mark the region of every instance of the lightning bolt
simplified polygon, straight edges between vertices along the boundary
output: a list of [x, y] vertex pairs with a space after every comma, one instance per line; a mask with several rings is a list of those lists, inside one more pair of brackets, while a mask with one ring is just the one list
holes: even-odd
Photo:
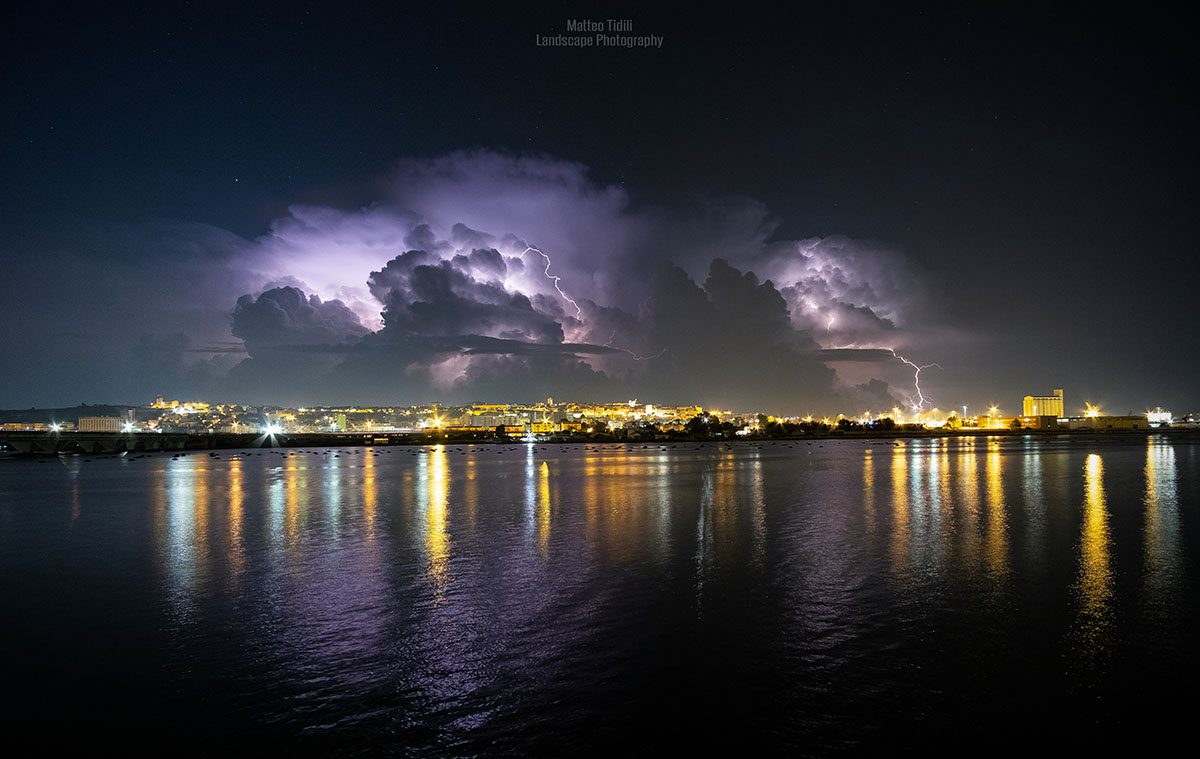
[[559, 284], [561, 280], [560, 276], [550, 274], [549, 271], [552, 262], [549, 256], [541, 250], [532, 246], [528, 246], [518, 256], [522, 261], [526, 254], [532, 251], [540, 255], [545, 259], [546, 265], [544, 269], [544, 274], [548, 279], [552, 280], [555, 288], [562, 298], [571, 304], [575, 309], [577, 318], [581, 316], [581, 308], [577, 302], [564, 293]]
[[617, 349], [627, 353], [636, 361], [644, 361], [654, 359], [662, 356], [668, 352], [667, 348], [662, 349], [658, 353], [646, 356], [640, 356], [630, 351], [618, 347]]
[[925, 399], [921, 391], [919, 380], [920, 374], [923, 369], [934, 367], [942, 369], [941, 365], [934, 363], [923, 365], [918, 365], [897, 353], [894, 348], [888, 348], [892, 355], [904, 363], [914, 368], [914, 385], [917, 395], [917, 402], [913, 407], [913, 411], [919, 411], [923, 409]]
[[657, 358], [663, 355], [667, 352], [666, 347], [655, 354], [647, 356], [640, 356], [627, 349], [612, 345], [612, 342], [615, 337], [616, 332], [615, 328], [610, 335], [610, 337], [603, 347], [610, 347], [627, 354], [637, 361], [643, 361]]
[[[522, 261], [527, 253], [533, 252], [542, 256], [546, 263], [543, 274], [552, 281], [556, 290], [563, 299], [571, 304], [575, 309], [577, 318], [581, 317], [582, 310], [578, 303], [564, 292], [560, 287], [561, 277], [551, 274], [549, 270], [552, 264], [551, 259], [542, 249], [528, 245], [518, 256]], [[657, 358], [667, 353], [666, 347], [654, 355], [640, 356], [627, 349], [612, 345], [612, 341], [615, 337], [615, 329], [605, 346], [614, 348], [619, 351], [626, 353], [638, 362]]]
[[[815, 311], [819, 314], [825, 309], [815, 306], [806, 298], [801, 300], [801, 304], [804, 309]], [[836, 314], [832, 312], [831, 307], [829, 310], [826, 326], [827, 331], [831, 331], [833, 326], [836, 322]]]

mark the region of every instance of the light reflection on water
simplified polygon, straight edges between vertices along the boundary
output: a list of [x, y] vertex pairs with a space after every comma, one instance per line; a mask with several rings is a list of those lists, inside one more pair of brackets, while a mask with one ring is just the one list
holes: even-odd
[[894, 450], [891, 464], [892, 488], [891, 508], [892, 516], [892, 570], [894, 575], [906, 575], [911, 540], [909, 524], [909, 516], [911, 508], [909, 504], [909, 491], [907, 486], [908, 464], [905, 447], [901, 445]]
[[1181, 584], [1183, 552], [1180, 518], [1180, 506], [1177, 490], [1177, 468], [1174, 446], [1152, 437], [1147, 444], [1145, 467], [1145, 493], [1143, 502], [1145, 507], [1144, 568], [1143, 579], [1145, 602], [1155, 616], [1161, 618], [1170, 614], [1172, 594]]
[[[72, 463], [56, 472], [0, 469], [0, 478], [44, 476], [46, 499], [29, 524], [61, 504], [75, 549], [65, 567], [90, 555], [76, 543], [109, 515], [142, 513], [148, 540], [128, 528], [103, 532], [102, 550], [148, 551], [161, 606], [131, 619], [166, 652], [162, 689], [228, 705], [226, 717], [279, 726], [293, 740], [390, 740], [436, 754], [523, 753], [641, 724], [639, 713], [662, 701], [678, 701], [716, 725], [718, 712], [782, 743], [818, 736], [820, 746], [880, 745], [908, 724], [966, 729], [987, 714], [1042, 720], [1010, 693], [1015, 688], [1069, 697], [1080, 688], [1108, 694], [1108, 700], [1070, 701], [1071, 719], [1093, 720], [1125, 705], [1120, 696], [1144, 653], [1129, 641], [1153, 639], [1183, 666], [1196, 658], [1181, 647], [1196, 616], [1185, 522], [1198, 490], [1195, 448], [1154, 437], [1137, 446], [1005, 437], [986, 439], [621, 446], [448, 446], [154, 457], [143, 461]], [[0, 534], [10, 562], [24, 546], [10, 527]], [[13, 501], [1, 501], [0, 524], [13, 525]]]
[[1114, 582], [1111, 553], [1112, 549], [1108, 508], [1104, 485], [1104, 464], [1101, 455], [1093, 453], [1088, 455], [1084, 467], [1084, 497], [1082, 523], [1079, 544], [1079, 576], [1075, 587], [1078, 595], [1078, 612], [1072, 635], [1076, 663], [1086, 670], [1095, 670], [1103, 665], [1108, 654], [1113, 632], [1113, 604]]
[[1007, 520], [1005, 498], [1002, 482], [1002, 457], [997, 443], [992, 443], [987, 456], [986, 469], [988, 521], [986, 539], [986, 551], [989, 575], [994, 584], [1000, 586], [1006, 581], [1009, 569], [1008, 558]]
[[962, 441], [962, 447], [958, 460], [958, 470], [955, 479], [958, 485], [959, 508], [961, 527], [959, 533], [962, 544], [961, 548], [965, 562], [964, 570], [972, 574], [978, 571], [978, 565], [981, 561], [982, 549], [979, 524], [980, 514], [978, 466], [975, 450], [976, 442], [974, 438]]
[[227, 521], [228, 561], [231, 573], [236, 577], [241, 574], [245, 566], [245, 554], [246, 550], [243, 525], [245, 493], [243, 480], [242, 463], [238, 457], [229, 462], [227, 491], [229, 500]]
[[449, 570], [451, 544], [447, 529], [448, 495], [449, 484], [446, 469], [445, 451], [443, 446], [437, 446], [431, 451], [422, 451], [417, 482], [418, 508], [423, 510], [425, 516], [424, 535], [429, 578], [435, 590], [435, 603], [440, 604], [443, 600], [446, 587], [452, 580]]

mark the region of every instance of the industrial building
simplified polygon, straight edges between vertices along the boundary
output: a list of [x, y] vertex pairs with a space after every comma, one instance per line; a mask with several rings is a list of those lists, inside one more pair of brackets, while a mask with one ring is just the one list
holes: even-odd
[[1128, 415], [1116, 416], [1098, 415], [1096, 416], [1070, 417], [1063, 426], [1070, 430], [1089, 430], [1094, 431], [1117, 430], [1146, 430], [1152, 428], [1146, 416], [1142, 415]]
[[1035, 417], [1039, 416], [1061, 418], [1065, 416], [1064, 410], [1063, 389], [1053, 389], [1053, 396], [1025, 396], [1023, 400], [1023, 407], [1022, 416], [1029, 417]]
[[80, 417], [78, 420], [77, 429], [81, 432], [120, 432], [122, 427], [122, 420], [117, 417]]

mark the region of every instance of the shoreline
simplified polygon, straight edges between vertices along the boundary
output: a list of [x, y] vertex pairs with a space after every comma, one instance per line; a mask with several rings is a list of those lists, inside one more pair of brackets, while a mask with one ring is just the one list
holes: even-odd
[[957, 438], [1063, 438], [1067, 439], [1144, 437], [1158, 435], [1174, 438], [1200, 438], [1200, 429], [1165, 428], [1144, 430], [927, 430], [855, 431], [836, 430], [810, 434], [770, 436], [710, 437], [654, 435], [620, 436], [609, 434], [593, 434], [585, 436], [549, 436], [530, 439], [522, 437], [496, 438], [493, 433], [473, 433], [458, 435], [451, 433], [279, 433], [272, 435], [251, 434], [16, 432], [0, 435], [0, 454], [7, 458], [32, 458], [68, 455], [105, 455], [195, 452], [240, 449], [280, 449], [326, 447], [373, 447], [453, 445], [669, 445], [719, 443], [731, 445], [813, 441], [889, 441]]

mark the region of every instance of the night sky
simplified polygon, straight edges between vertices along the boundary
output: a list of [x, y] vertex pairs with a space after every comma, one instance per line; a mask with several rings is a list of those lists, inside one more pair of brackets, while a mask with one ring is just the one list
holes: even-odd
[[[1093, 6], [1069, 14], [906, 7], [754, 11], [738, 3], [721, 12], [654, 11], [616, 4], [405, 8], [291, 2], [283, 5], [154, 4], [138, 10], [39, 4], [5, 12], [2, 34], [3, 303], [0, 408], [148, 402], [155, 397], [283, 404], [637, 399], [789, 413], [861, 413], [894, 405], [1020, 411], [1020, 397], [1064, 388], [1069, 413], [1092, 401], [1108, 413], [1199, 410], [1193, 292], [1197, 286], [1197, 86], [1189, 25], [1167, 16], [1113, 16]], [[569, 35], [567, 19], [632, 19], [632, 36], [661, 36], [660, 48], [544, 47], [537, 38]], [[911, 371], [890, 349], [923, 366], [919, 398]]]

